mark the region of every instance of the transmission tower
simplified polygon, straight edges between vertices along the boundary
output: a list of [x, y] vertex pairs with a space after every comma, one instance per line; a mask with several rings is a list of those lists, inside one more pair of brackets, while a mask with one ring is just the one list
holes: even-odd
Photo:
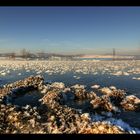
[[116, 51], [114, 47], [113, 50], [113, 60], [115, 60]]

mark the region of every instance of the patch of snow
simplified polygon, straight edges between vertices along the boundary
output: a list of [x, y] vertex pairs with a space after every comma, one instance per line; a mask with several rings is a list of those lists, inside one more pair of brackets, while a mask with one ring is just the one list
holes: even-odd
[[96, 89], [97, 89], [101, 86], [99, 85], [94, 85], [92, 86], [91, 87], [91, 88]]

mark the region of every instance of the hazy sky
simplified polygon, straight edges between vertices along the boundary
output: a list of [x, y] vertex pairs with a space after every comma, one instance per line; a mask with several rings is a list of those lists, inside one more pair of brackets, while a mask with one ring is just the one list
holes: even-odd
[[93, 54], [97, 53], [99, 54], [110, 53], [114, 47], [118, 53], [140, 54], [140, 7], [0, 7], [0, 52], [8, 52], [12, 51], [19, 52], [23, 48], [34, 51], [42, 51], [56, 53], [78, 53]]

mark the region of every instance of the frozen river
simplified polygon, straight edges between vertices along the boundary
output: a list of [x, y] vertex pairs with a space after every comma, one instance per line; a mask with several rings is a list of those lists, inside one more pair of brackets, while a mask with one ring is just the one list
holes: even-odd
[[[0, 59], [0, 86], [17, 81], [17, 80], [21, 80], [32, 75], [37, 75], [39, 74], [43, 76], [47, 82], [62, 82], [67, 86], [71, 86], [76, 84], [80, 84], [85, 85], [87, 90], [92, 90], [91, 87], [93, 85], [100, 85], [101, 87], [105, 87], [114, 86], [118, 89], [121, 89], [126, 91], [128, 95], [132, 94], [140, 98], [140, 61], [7, 61], [5, 60], [1, 61]], [[128, 113], [122, 113], [117, 117], [121, 117], [124, 121], [128, 122], [131, 126], [140, 128], [140, 113], [138, 112], [132, 112]]]
[[81, 84], [86, 85], [88, 90], [93, 84], [98, 84], [103, 87], [106, 86], [115, 86], [118, 88], [126, 90], [131, 93], [140, 97], [140, 61], [115, 61], [117, 62], [109, 61], [57, 61], [3, 61], [1, 62], [0, 63], [0, 83], [1, 87], [4, 84], [10, 83], [15, 81], [23, 79], [31, 75], [37, 75], [39, 74], [46, 78], [45, 79], [45, 80], [51, 82], [62, 82], [67, 86], [73, 85], [76, 84]]

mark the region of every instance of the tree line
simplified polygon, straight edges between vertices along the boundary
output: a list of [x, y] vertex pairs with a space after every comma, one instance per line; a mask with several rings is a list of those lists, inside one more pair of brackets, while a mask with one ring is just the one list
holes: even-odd
[[0, 54], [0, 56], [8, 57], [9, 59], [13, 59], [14, 60], [16, 58], [28, 59], [28, 58], [32, 59], [30, 58], [36, 58], [45, 59], [50, 57], [51, 56], [65, 57], [69, 57], [73, 58], [71, 57], [82, 56], [77, 54], [78, 55], [64, 55], [52, 53], [46, 53], [42, 51], [35, 53], [33, 53], [29, 51], [24, 48], [22, 49], [21, 49], [19, 54], [18, 54], [14, 52], [2, 54]]

